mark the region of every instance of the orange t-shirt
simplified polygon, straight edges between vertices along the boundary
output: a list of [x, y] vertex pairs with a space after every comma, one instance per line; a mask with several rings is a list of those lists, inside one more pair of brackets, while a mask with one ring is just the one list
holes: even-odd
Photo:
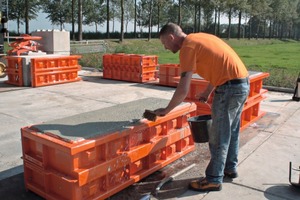
[[245, 66], [239, 57], [233, 49], [221, 39], [213, 35], [204, 33], [194, 33], [190, 34], [185, 38], [179, 53], [181, 72], [190, 71], [195, 71], [202, 77], [206, 80], [210, 82], [213, 86], [217, 86], [221, 85], [227, 81], [233, 79], [244, 78], [248, 76], [248, 72]]

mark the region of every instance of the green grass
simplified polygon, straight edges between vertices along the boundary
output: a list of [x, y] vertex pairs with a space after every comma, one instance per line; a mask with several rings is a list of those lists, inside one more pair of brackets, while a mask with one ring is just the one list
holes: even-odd
[[238, 54], [241, 58], [249, 70], [256, 71], [270, 72], [270, 77], [265, 80], [264, 84], [272, 86], [294, 88], [296, 84], [295, 82], [300, 71], [300, 57], [298, 52], [300, 52], [300, 42], [289, 40], [284, 41], [278, 40], [255, 40], [251, 41], [247, 40], [237, 41], [228, 41], [228, 42]]
[[[300, 50], [300, 41], [287, 40], [285, 41], [280, 40], [258, 39], [259, 40], [254, 39], [250, 40], [246, 39], [236, 40], [238, 39], [233, 39], [229, 40], [223, 40], [226, 42], [237, 52], [249, 70], [254, 71], [270, 72], [270, 77], [265, 80], [264, 84], [272, 86], [294, 88], [296, 80], [300, 71], [300, 58], [299, 54]], [[171, 63], [179, 63], [178, 55], [164, 49], [164, 48], [158, 39], [152, 39], [149, 41], [142, 39], [128, 39], [121, 43], [116, 40], [106, 40], [108, 46], [107, 53], [121, 53], [134, 54], [157, 55], [160, 64]], [[84, 54], [80, 65], [91, 67], [102, 68], [102, 54], [96, 53], [98, 54]]]
[[283, 68], [287, 68], [295, 70], [300, 68], [300, 57], [298, 52], [300, 52], [300, 43], [292, 42], [294, 43], [284, 43], [268, 44], [260, 45], [238, 46], [232, 46], [238, 54], [246, 65], [247, 66], [252, 66], [259, 65], [263, 67], [263, 69], [267, 69], [272, 66], [277, 66]]

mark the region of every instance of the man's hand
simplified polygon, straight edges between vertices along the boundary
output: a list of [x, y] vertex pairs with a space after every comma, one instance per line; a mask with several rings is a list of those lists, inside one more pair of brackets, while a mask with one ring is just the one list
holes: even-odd
[[164, 108], [160, 108], [155, 110], [154, 109], [154, 113], [158, 116], [164, 116], [169, 112]]
[[209, 84], [206, 89], [202, 92], [200, 93], [195, 95], [195, 98], [199, 100], [200, 102], [205, 103], [207, 102], [210, 96], [214, 89], [214, 87], [210, 84]]
[[210, 92], [209, 94], [202, 92], [204, 93], [200, 93], [196, 95], [195, 94], [196, 100], [197, 98], [200, 102], [204, 103], [208, 101], [208, 99]]

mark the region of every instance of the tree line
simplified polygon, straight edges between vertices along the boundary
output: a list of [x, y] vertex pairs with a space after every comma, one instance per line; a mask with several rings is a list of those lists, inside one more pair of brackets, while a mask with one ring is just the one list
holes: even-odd
[[[148, 31], [148, 39], [150, 40], [153, 33], [157, 33], [163, 25], [170, 21], [179, 24], [187, 33], [196, 32], [206, 32], [225, 37], [229, 39], [233, 37], [240, 38], [287, 38], [300, 40], [300, 0], [15, 0], [8, 2], [8, 8], [5, 9], [8, 14], [9, 20], [16, 20], [18, 29], [18, 33], [20, 33], [20, 25], [25, 24], [25, 28], [24, 32], [28, 34], [30, 21], [37, 18], [39, 12], [47, 13], [47, 19], [54, 25], [59, 25], [62, 30], [66, 24], [72, 24], [71, 36], [73, 40], [82, 40], [83, 25], [91, 25], [95, 27], [95, 32], [98, 33], [98, 27], [102, 25], [106, 26], [105, 38], [110, 38], [110, 35], [115, 32], [115, 21], [121, 22], [120, 32], [118, 35], [120, 41], [123, 41], [125, 31], [127, 34], [128, 24], [132, 23], [134, 28], [132, 36], [134, 39], [145, 27]], [[221, 22], [221, 16], [225, 16], [228, 20], [225, 26]], [[238, 18], [238, 24], [232, 24], [232, 18]], [[74, 33], [77, 26], [77, 34]], [[113, 22], [111, 27], [109, 22]]]

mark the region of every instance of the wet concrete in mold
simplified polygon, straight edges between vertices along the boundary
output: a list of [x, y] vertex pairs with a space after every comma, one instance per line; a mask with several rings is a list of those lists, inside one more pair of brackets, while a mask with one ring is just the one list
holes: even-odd
[[138, 124], [142, 118], [143, 112], [147, 109], [153, 110], [161, 107], [165, 107], [169, 101], [164, 99], [154, 98], [145, 98], [147, 99], [138, 100], [101, 109], [72, 116], [61, 119], [59, 119], [32, 126], [34, 128], [38, 130], [42, 133], [50, 133], [55, 135], [65, 140], [70, 141], [74, 141], [91, 138], [97, 136], [124, 130], [128, 126], [133, 126]]

